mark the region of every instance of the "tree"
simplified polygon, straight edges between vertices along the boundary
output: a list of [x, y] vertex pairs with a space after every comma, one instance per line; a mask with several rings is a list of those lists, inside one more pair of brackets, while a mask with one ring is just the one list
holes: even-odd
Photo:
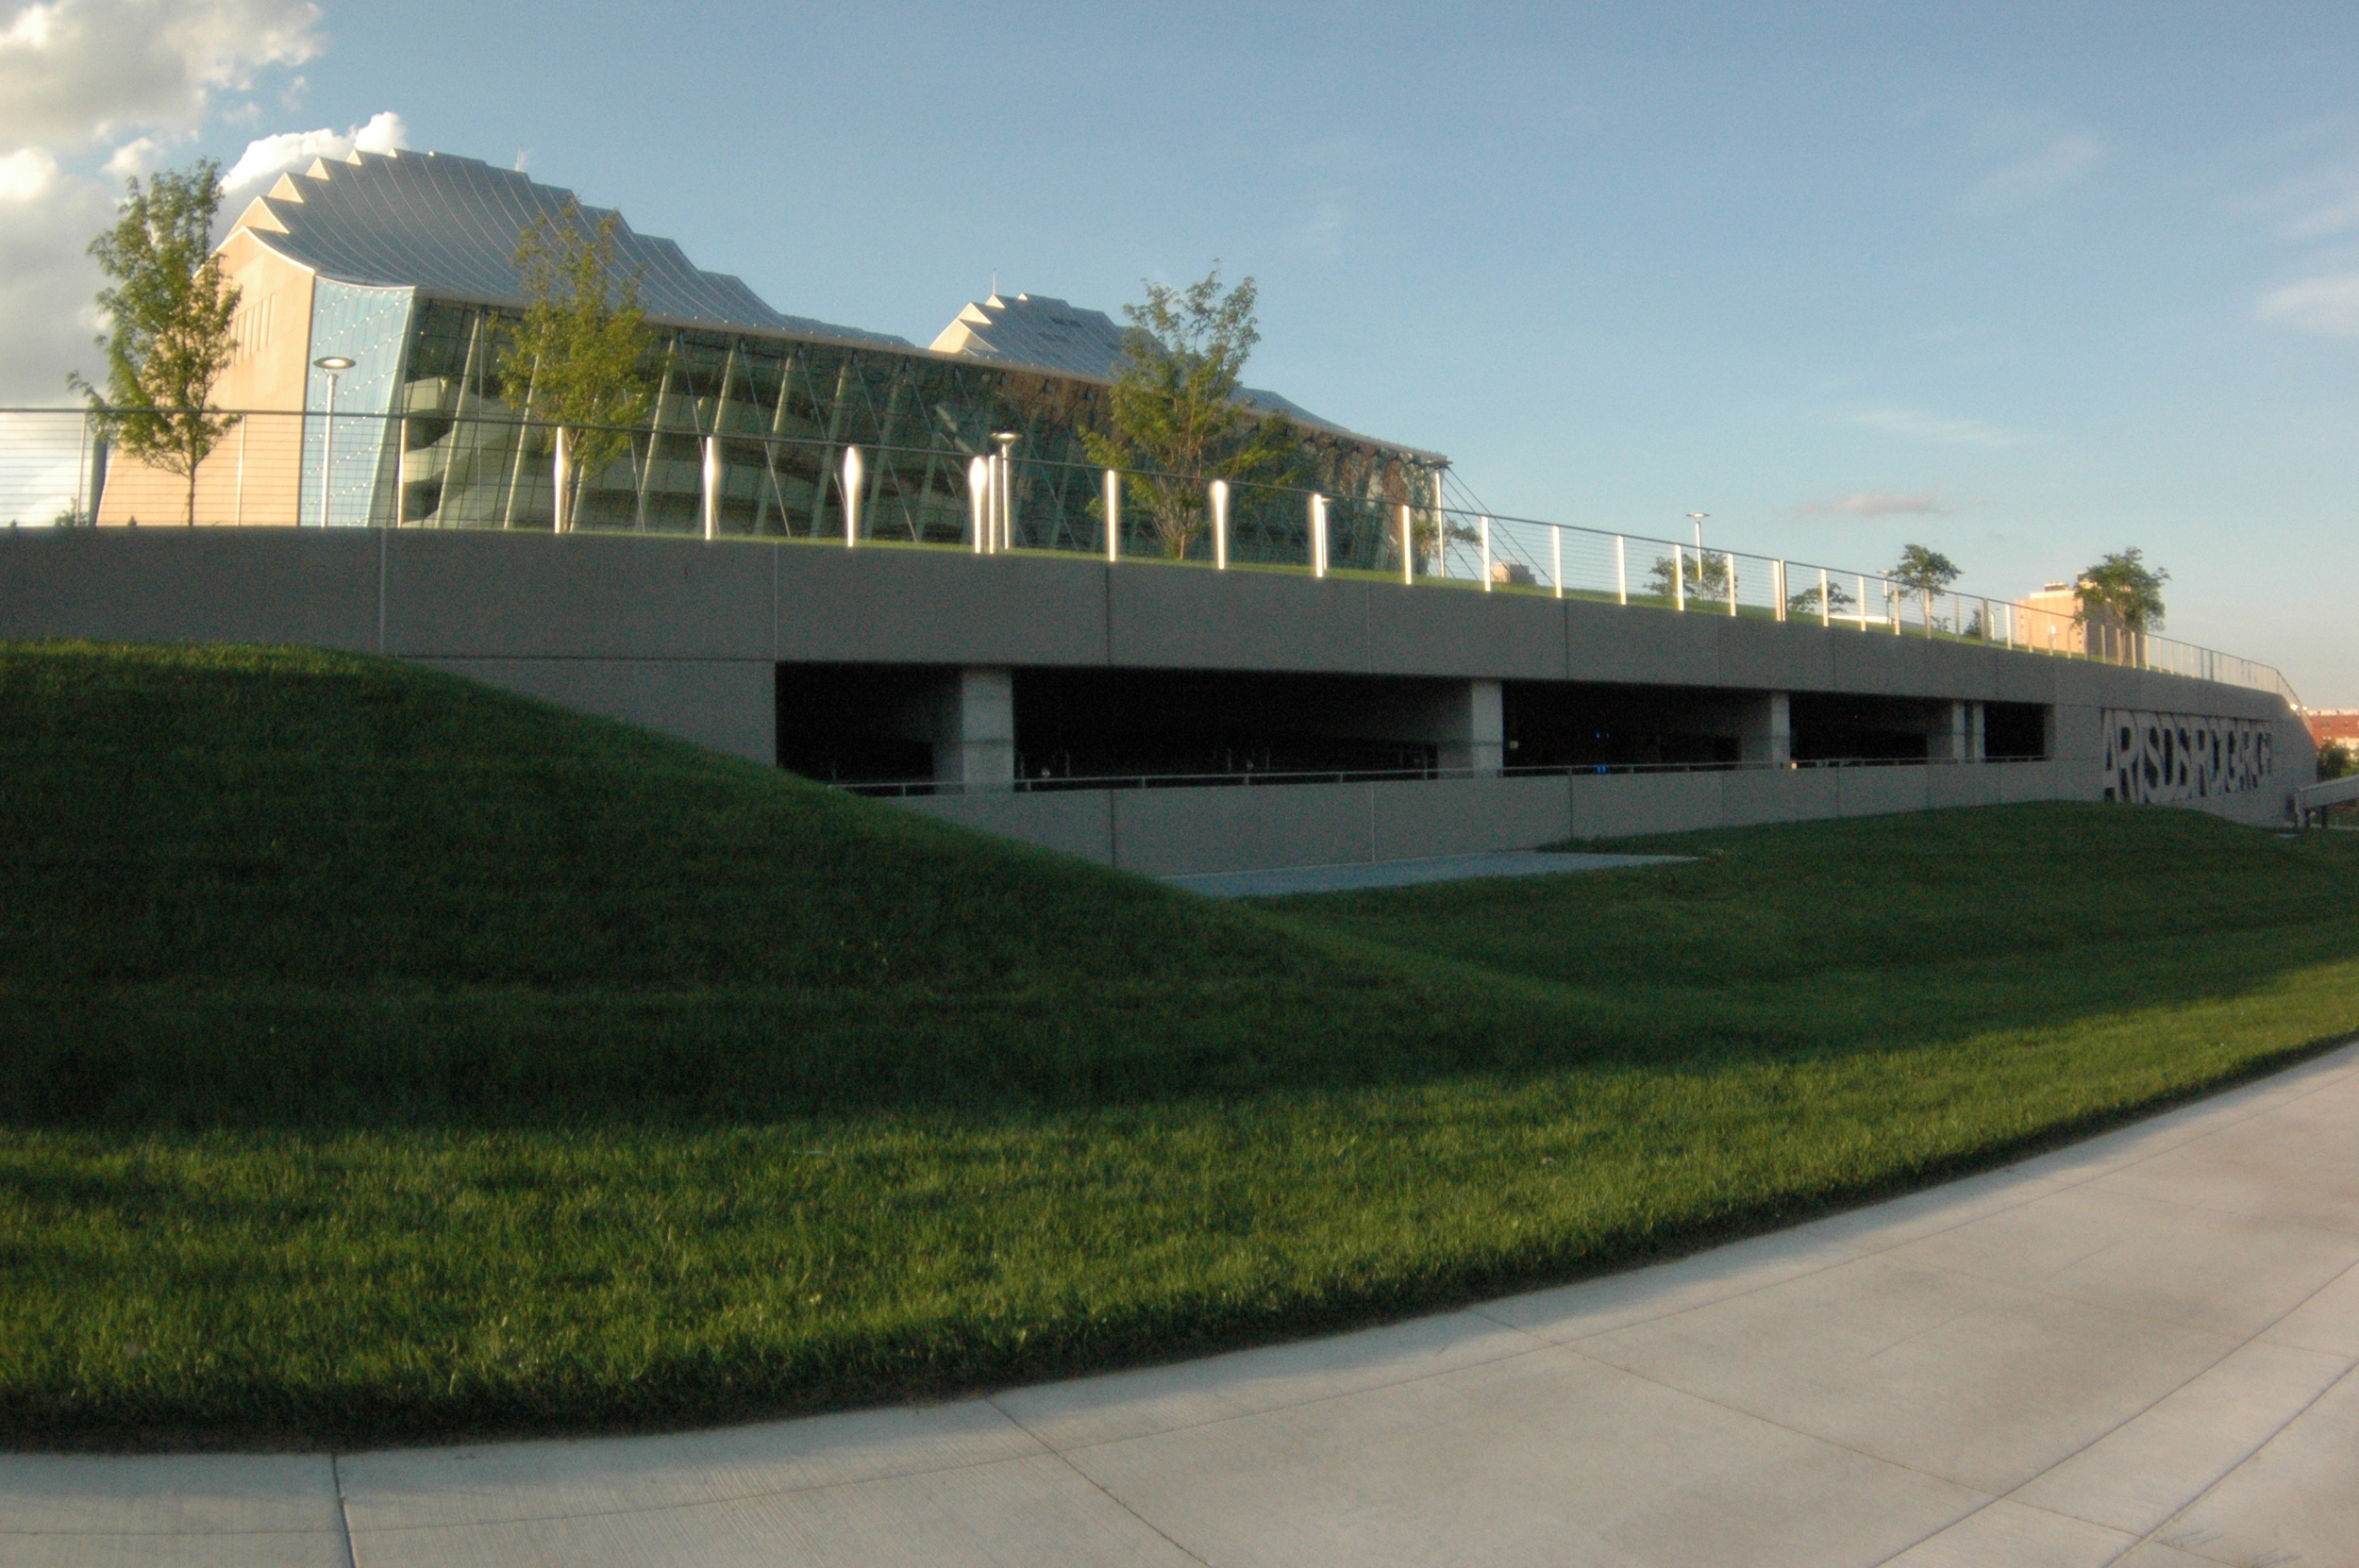
[[193, 526], [198, 468], [240, 417], [210, 409], [211, 390], [233, 358], [232, 322], [241, 291], [224, 280], [219, 258], [211, 252], [210, 229], [222, 197], [219, 163], [203, 158], [186, 170], [159, 172], [144, 191], [133, 176], [114, 225], [92, 241], [87, 250], [109, 280], [95, 298], [108, 330], [95, 341], [107, 352], [104, 393], [76, 374], [68, 383], [87, 394], [100, 431], [119, 451], [142, 463], [183, 477], [187, 486], [185, 522]]
[[1962, 574], [1961, 569], [1944, 554], [1920, 544], [1909, 544], [1904, 547], [1899, 562], [1886, 575], [1891, 582], [1914, 592], [1929, 595], [1944, 592]]
[[2321, 783], [2348, 776], [2359, 770], [2359, 757], [2355, 757], [2351, 745], [2339, 741], [2329, 741], [2317, 748], [2317, 776]]
[[2161, 590], [2170, 579], [2169, 572], [2145, 566], [2140, 548], [2131, 548], [2107, 555], [2079, 575], [2075, 592], [2079, 609], [2077, 621], [2111, 621], [2136, 634], [2160, 629], [2165, 620], [2165, 605]]
[[[1820, 613], [1820, 591], [1815, 585], [1803, 591], [1790, 594], [1787, 603], [1788, 619], [1817, 617]], [[1831, 582], [1827, 589], [1828, 612], [1831, 617], [1854, 604], [1853, 596], [1838, 583]]]
[[1242, 370], [1260, 337], [1256, 313], [1257, 287], [1250, 275], [1224, 291], [1216, 263], [1204, 278], [1179, 290], [1146, 280], [1146, 302], [1124, 307], [1129, 322], [1109, 400], [1111, 431], [1084, 431], [1083, 440], [1092, 460], [1109, 468], [1148, 471], [1127, 475], [1125, 492], [1147, 517], [1166, 555], [1179, 559], [1208, 525], [1204, 481], [1214, 477], [1281, 483], [1292, 476], [1300, 445], [1294, 423], [1281, 414], [1262, 415], [1238, 401]]
[[579, 480], [628, 452], [628, 428], [648, 418], [653, 394], [640, 367], [652, 342], [640, 306], [636, 277], [618, 274], [617, 216], [611, 212], [586, 232], [579, 204], [570, 200], [556, 212], [544, 212], [521, 231], [514, 258], [526, 304], [523, 321], [512, 330], [512, 363], [527, 377], [524, 409], [554, 426], [555, 529], [569, 531]]
[[[1680, 563], [1676, 570], [1671, 557], [1657, 558], [1648, 571], [1655, 594], [1667, 600], [1674, 597], [1675, 569], [1683, 580], [1686, 599], [1724, 599], [1729, 591], [1733, 560], [1726, 553], [1681, 550]], [[1815, 591], [1811, 595], [1815, 602]]]

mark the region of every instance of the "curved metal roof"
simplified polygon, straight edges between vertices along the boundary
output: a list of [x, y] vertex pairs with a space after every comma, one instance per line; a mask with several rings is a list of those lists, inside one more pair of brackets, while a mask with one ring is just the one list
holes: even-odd
[[[521, 304], [522, 290], [512, 259], [523, 228], [576, 200], [572, 192], [472, 158], [433, 153], [356, 153], [348, 161], [317, 161], [303, 175], [287, 176], [245, 210], [237, 223], [273, 249], [326, 277], [355, 284], [415, 288], [493, 302]], [[757, 327], [909, 347], [907, 339], [778, 313], [737, 277], [698, 270], [672, 240], [639, 234], [616, 214], [615, 238], [623, 271], [636, 275], [643, 308], [650, 317], [675, 322]], [[594, 225], [610, 210], [583, 206], [584, 216]]]
[[[1123, 351], [1124, 331], [1107, 313], [1051, 296], [1020, 293], [1010, 300], [995, 293], [983, 303], [969, 303], [931, 343], [932, 350], [1003, 364], [1039, 368], [1107, 380], [1114, 378]], [[1297, 422], [1367, 440], [1313, 413], [1273, 391], [1239, 387], [1236, 399], [1266, 413], [1282, 413]]]

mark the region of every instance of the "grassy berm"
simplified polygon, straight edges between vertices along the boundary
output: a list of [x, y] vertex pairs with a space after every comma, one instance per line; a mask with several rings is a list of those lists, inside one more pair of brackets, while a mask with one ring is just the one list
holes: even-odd
[[2300, 845], [2185, 811], [2048, 806], [1690, 835], [1644, 844], [1698, 857], [1681, 867], [1230, 906], [951, 828], [677, 743], [383, 661], [284, 649], [0, 646], [0, 1441], [25, 1447], [335, 1443], [687, 1424], [944, 1393], [1346, 1325], [1652, 1258], [1973, 1167], [2249, 1076], [2359, 1027], [2359, 877], [2338, 834]]

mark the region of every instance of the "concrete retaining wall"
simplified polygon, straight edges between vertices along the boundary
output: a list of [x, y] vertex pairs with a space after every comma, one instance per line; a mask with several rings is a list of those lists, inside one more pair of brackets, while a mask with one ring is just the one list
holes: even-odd
[[2268, 788], [2192, 804], [2254, 824], [2283, 820], [2290, 790], [2316, 777], [2308, 732], [2275, 693], [1982, 645], [1519, 594], [1149, 563], [790, 542], [535, 533], [147, 528], [0, 534], [0, 637], [289, 642], [398, 656], [769, 763], [777, 758], [773, 668], [782, 661], [1320, 672], [1475, 679], [1603, 682], [2043, 704], [2051, 710], [2054, 743], [2047, 762], [929, 797], [912, 809], [1113, 863], [1176, 873], [1446, 854], [1678, 828], [2029, 799], [2101, 798], [2105, 709], [2196, 714], [2264, 722], [2274, 739], [2276, 767]]

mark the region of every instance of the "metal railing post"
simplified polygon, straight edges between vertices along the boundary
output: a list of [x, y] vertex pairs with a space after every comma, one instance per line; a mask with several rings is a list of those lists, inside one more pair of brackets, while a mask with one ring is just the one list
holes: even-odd
[[1674, 541], [1672, 545], [1673, 555], [1671, 559], [1675, 609], [1682, 613], [1685, 609], [1683, 546]]
[[1738, 583], [1735, 559], [1732, 552], [1722, 552], [1722, 559], [1725, 567], [1728, 609], [1732, 618], [1738, 616]]
[[1822, 628], [1832, 629], [1831, 580], [1829, 572], [1822, 567], [1818, 572], [1819, 605], [1821, 613]]
[[1229, 487], [1225, 479], [1213, 479], [1210, 488], [1210, 498], [1212, 509], [1215, 569], [1226, 571], [1229, 560]]
[[1865, 594], [1865, 575], [1855, 574], [1855, 586], [1857, 593], [1858, 619], [1860, 629], [1865, 632], [1867, 626], [1867, 616]]
[[1480, 521], [1481, 558], [1482, 579], [1481, 588], [1484, 592], [1492, 592], [1493, 566], [1491, 536], [1491, 519], [1487, 516], [1481, 516]]
[[1771, 562], [1771, 581], [1772, 619], [1780, 624], [1787, 620], [1787, 563], [1782, 559], [1776, 559]]
[[[862, 464], [859, 447], [846, 445], [842, 465], [842, 485], [845, 519], [845, 543], [847, 548], [855, 547], [859, 539]], [[717, 478], [717, 457], [714, 463]]]
[[1551, 570], [1554, 596], [1561, 600], [1564, 596], [1563, 548], [1563, 528], [1558, 526], [1551, 526]]
[[1411, 507], [1406, 502], [1399, 506], [1400, 543], [1404, 586], [1414, 586], [1414, 531]]
[[981, 456], [972, 458], [968, 466], [969, 502], [973, 554], [987, 554], [991, 513], [991, 492], [994, 480], [994, 469], [989, 460]]
[[1117, 470], [1109, 468], [1104, 471], [1102, 486], [1105, 519], [1105, 556], [1110, 563], [1119, 559], [1121, 526], [1121, 475]]
[[1328, 505], [1325, 495], [1314, 492], [1310, 495], [1308, 503], [1310, 516], [1313, 575], [1316, 579], [1327, 576], [1329, 562]]
[[1626, 537], [1616, 534], [1614, 538], [1617, 601], [1621, 606], [1627, 607], [1629, 600], [1627, 568]]

